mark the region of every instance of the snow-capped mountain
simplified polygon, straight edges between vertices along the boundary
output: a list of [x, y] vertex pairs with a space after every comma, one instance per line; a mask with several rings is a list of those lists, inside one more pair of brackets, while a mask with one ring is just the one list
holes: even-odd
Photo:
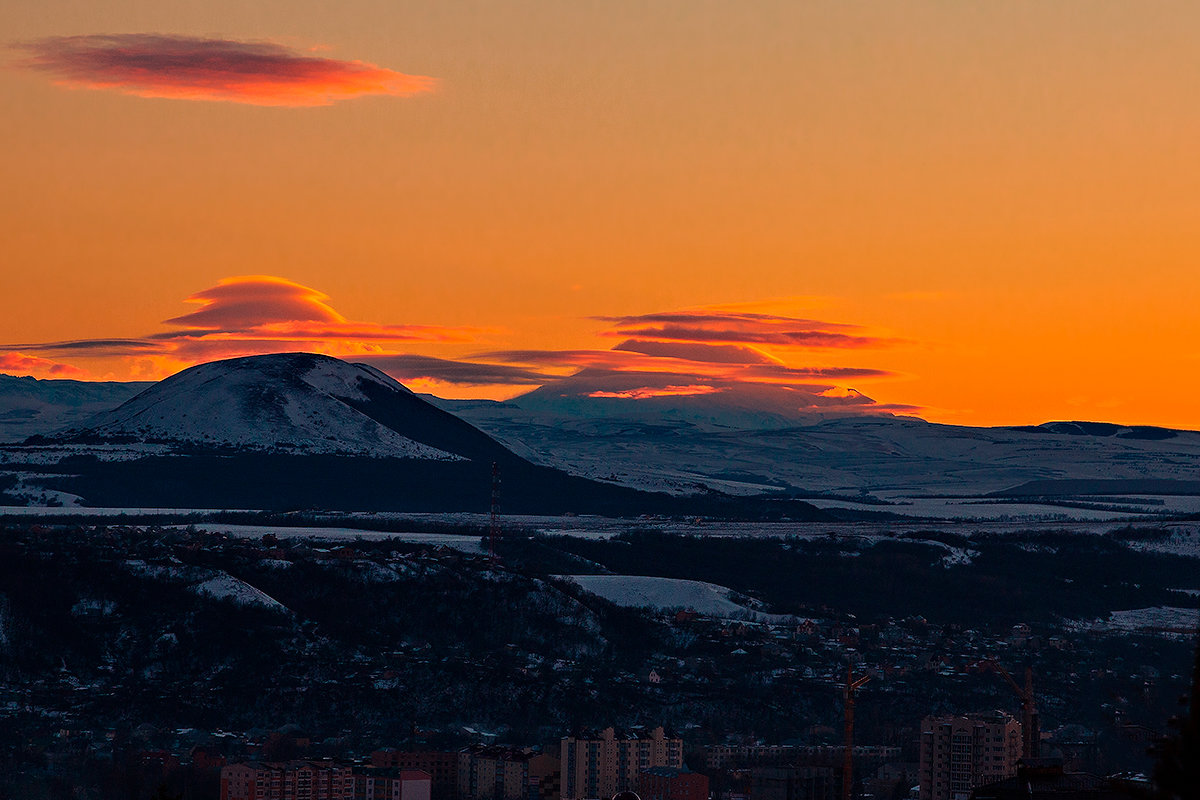
[[130, 442], [179, 445], [194, 449], [234, 449], [245, 452], [316, 455], [348, 455], [445, 461], [472, 456], [459, 452], [464, 434], [486, 448], [486, 438], [449, 414], [432, 407], [390, 377], [371, 367], [320, 355], [297, 353], [248, 357], [208, 363], [185, 370], [154, 385], [114, 409], [99, 414], [63, 437], [80, 441]]

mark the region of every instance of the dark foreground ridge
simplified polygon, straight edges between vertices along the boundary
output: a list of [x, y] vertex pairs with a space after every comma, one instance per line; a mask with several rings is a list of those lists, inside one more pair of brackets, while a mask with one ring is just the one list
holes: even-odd
[[[491, 495], [491, 462], [478, 461], [433, 461], [263, 454], [228, 455], [154, 456], [126, 462], [101, 462], [88, 456], [69, 459], [56, 468], [70, 473], [45, 481], [50, 488], [82, 496], [91, 505], [107, 507], [296, 509], [488, 512]], [[505, 514], [552, 514], [575, 513], [623, 516], [646, 514], [762, 520], [785, 518], [800, 521], [828, 521], [847, 518], [800, 500], [770, 496], [738, 497], [716, 494], [681, 497], [626, 488], [574, 476], [511, 456], [502, 467], [502, 503]]]

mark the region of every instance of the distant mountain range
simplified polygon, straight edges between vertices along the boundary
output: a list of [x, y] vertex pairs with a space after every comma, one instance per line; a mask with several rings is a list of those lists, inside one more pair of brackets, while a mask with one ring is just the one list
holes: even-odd
[[801, 493], [853, 496], [863, 493], [881, 496], [944, 494], [981, 495], [1001, 491], [1032, 481], [1109, 481], [1108, 493], [1116, 482], [1153, 480], [1192, 482], [1200, 478], [1200, 433], [1152, 427], [1082, 422], [1053, 422], [1035, 426], [981, 428], [930, 423], [913, 417], [857, 416], [814, 420], [801, 417], [783, 420], [773, 413], [756, 419], [744, 409], [703, 408], [703, 396], [680, 402], [597, 399], [595, 411], [575, 397], [567, 408], [527, 407], [523, 397], [510, 402], [430, 400], [515, 448], [536, 455], [541, 461], [599, 479], [667, 491], [694, 491], [700, 487], [732, 493], [756, 493], [773, 489]]
[[92, 382], [72, 380], [41, 380], [30, 377], [18, 377], [0, 374], [0, 442], [16, 442], [33, 435], [44, 434], [63, 428], [80, 424], [98, 413], [112, 409], [151, 386], [154, 382]]
[[504, 509], [534, 512], [718, 514], [819, 519], [828, 515], [1004, 516], [1012, 503], [1051, 505], [1049, 513], [1098, 518], [1197, 511], [1180, 497], [1200, 495], [1200, 433], [1095, 422], [1052, 422], [1037, 426], [982, 428], [934, 424], [910, 417], [877, 416], [819, 417], [782, 414], [772, 397], [758, 410], [753, 392], [649, 399], [558, 397], [540, 390], [508, 402], [446, 400], [416, 395], [375, 368], [310, 354], [282, 354], [219, 361], [188, 369], [157, 384], [90, 384], [0, 377], [0, 435], [37, 435], [25, 445], [0, 447], [0, 489], [13, 497], [56, 497], [105, 505], [227, 507], [307, 507], [485, 511], [490, 502], [491, 464], [500, 465]]
[[[478, 428], [418, 396], [375, 368], [320, 355], [299, 353], [258, 356], [214, 362], [187, 369], [78, 424], [32, 436], [23, 444], [0, 447], [0, 490], [12, 503], [25, 499], [126, 507], [154, 507], [452, 511], [487, 511], [491, 503], [494, 466], [500, 474], [503, 507], [507, 513], [699, 514], [827, 519], [832, 515], [792, 498], [736, 498], [713, 493], [701, 498], [683, 498], [585, 479], [517, 455]], [[38, 381], [35, 385], [53, 392], [55, 381]]]

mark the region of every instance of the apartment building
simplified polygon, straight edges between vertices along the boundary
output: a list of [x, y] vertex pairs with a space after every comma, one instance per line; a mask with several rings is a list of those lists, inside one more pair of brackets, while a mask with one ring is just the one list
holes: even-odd
[[561, 800], [606, 800], [619, 792], [636, 790], [639, 773], [653, 767], [668, 767], [679, 768], [683, 767], [683, 742], [679, 737], [668, 733], [661, 726], [651, 731], [618, 731], [611, 727], [599, 732], [583, 731], [563, 738], [560, 743], [561, 775]]
[[1021, 723], [1005, 712], [997, 712], [959, 716], [927, 717], [922, 721], [920, 751], [920, 800], [967, 800], [974, 788], [1016, 775], [1022, 744]]
[[457, 785], [458, 797], [464, 800], [539, 800], [545, 787], [553, 785], [560, 768], [558, 757], [526, 748], [520, 749], [497, 746], [475, 745], [458, 752]]
[[252, 762], [229, 765], [222, 768], [220, 780], [220, 800], [353, 800], [355, 791], [353, 771], [350, 766], [331, 761], [298, 760], [287, 762]]

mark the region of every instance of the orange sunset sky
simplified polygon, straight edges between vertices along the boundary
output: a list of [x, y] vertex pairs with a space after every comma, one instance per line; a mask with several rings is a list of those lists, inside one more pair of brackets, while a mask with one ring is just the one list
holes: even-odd
[[413, 387], [447, 396], [508, 397], [587, 369], [589, 391], [622, 396], [725, 391], [741, 383], [796, 386], [824, 398], [868, 394], [881, 408], [959, 424], [1021, 424], [1071, 418], [1200, 428], [1200, 46], [1200, 6], [1192, 2], [745, 2], [582, 0], [489, 2], [366, 0], [163, 3], [158, 1], [48, 0], [0, 5], [4, 68], [0, 70], [1, 372], [41, 376], [148, 380], [213, 357], [309, 349], [372, 361]]

